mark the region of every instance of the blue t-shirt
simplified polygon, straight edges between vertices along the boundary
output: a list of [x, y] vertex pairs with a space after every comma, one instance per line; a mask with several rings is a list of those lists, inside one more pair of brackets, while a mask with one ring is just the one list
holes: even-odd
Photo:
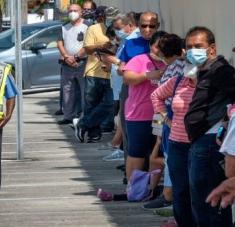
[[10, 75], [7, 77], [5, 91], [4, 97], [7, 99], [9, 99], [14, 97], [18, 94], [18, 90], [17, 89], [13, 78], [12, 75]]
[[119, 58], [122, 62], [126, 62], [126, 63], [131, 59], [136, 56], [142, 54], [151, 52], [150, 51], [150, 41], [143, 38], [144, 37], [140, 37], [138, 38], [127, 40]]

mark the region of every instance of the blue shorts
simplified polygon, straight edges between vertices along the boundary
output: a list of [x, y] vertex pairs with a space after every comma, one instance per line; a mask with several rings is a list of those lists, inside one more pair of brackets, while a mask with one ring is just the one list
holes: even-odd
[[130, 157], [141, 158], [148, 158], [150, 155], [156, 141], [156, 137], [152, 134], [152, 121], [126, 121], [126, 125], [128, 142], [128, 154]]

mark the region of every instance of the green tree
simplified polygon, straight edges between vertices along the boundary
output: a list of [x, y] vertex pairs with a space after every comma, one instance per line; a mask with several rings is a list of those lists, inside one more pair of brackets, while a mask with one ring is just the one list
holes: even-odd
[[6, 4], [6, 0], [0, 0], [0, 33], [2, 30], [3, 18], [3, 14], [5, 10]]

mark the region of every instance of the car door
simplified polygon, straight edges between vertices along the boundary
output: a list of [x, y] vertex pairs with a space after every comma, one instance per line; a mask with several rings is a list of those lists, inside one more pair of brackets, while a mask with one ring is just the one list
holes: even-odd
[[[58, 64], [58, 60], [60, 56], [59, 52], [57, 48], [57, 41], [59, 36], [61, 32], [61, 26], [54, 26], [36, 35], [31, 39], [26, 42], [22, 47], [23, 51], [26, 55], [26, 65], [28, 74], [28, 78], [26, 83], [31, 87], [44, 87], [59, 86], [60, 82], [60, 65]], [[32, 48], [37, 44], [45, 44], [45, 48], [33, 52]]]

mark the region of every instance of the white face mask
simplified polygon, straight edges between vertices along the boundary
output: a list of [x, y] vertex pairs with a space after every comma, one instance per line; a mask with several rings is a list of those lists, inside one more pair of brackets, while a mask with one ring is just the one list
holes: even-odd
[[184, 70], [183, 69], [184, 73], [184, 76], [191, 79], [195, 79], [197, 77], [198, 67], [189, 63], [185, 63]]
[[72, 21], [77, 21], [75, 20], [79, 19], [80, 16], [78, 12], [73, 12], [75, 11], [71, 12], [68, 14], [69, 19]]

